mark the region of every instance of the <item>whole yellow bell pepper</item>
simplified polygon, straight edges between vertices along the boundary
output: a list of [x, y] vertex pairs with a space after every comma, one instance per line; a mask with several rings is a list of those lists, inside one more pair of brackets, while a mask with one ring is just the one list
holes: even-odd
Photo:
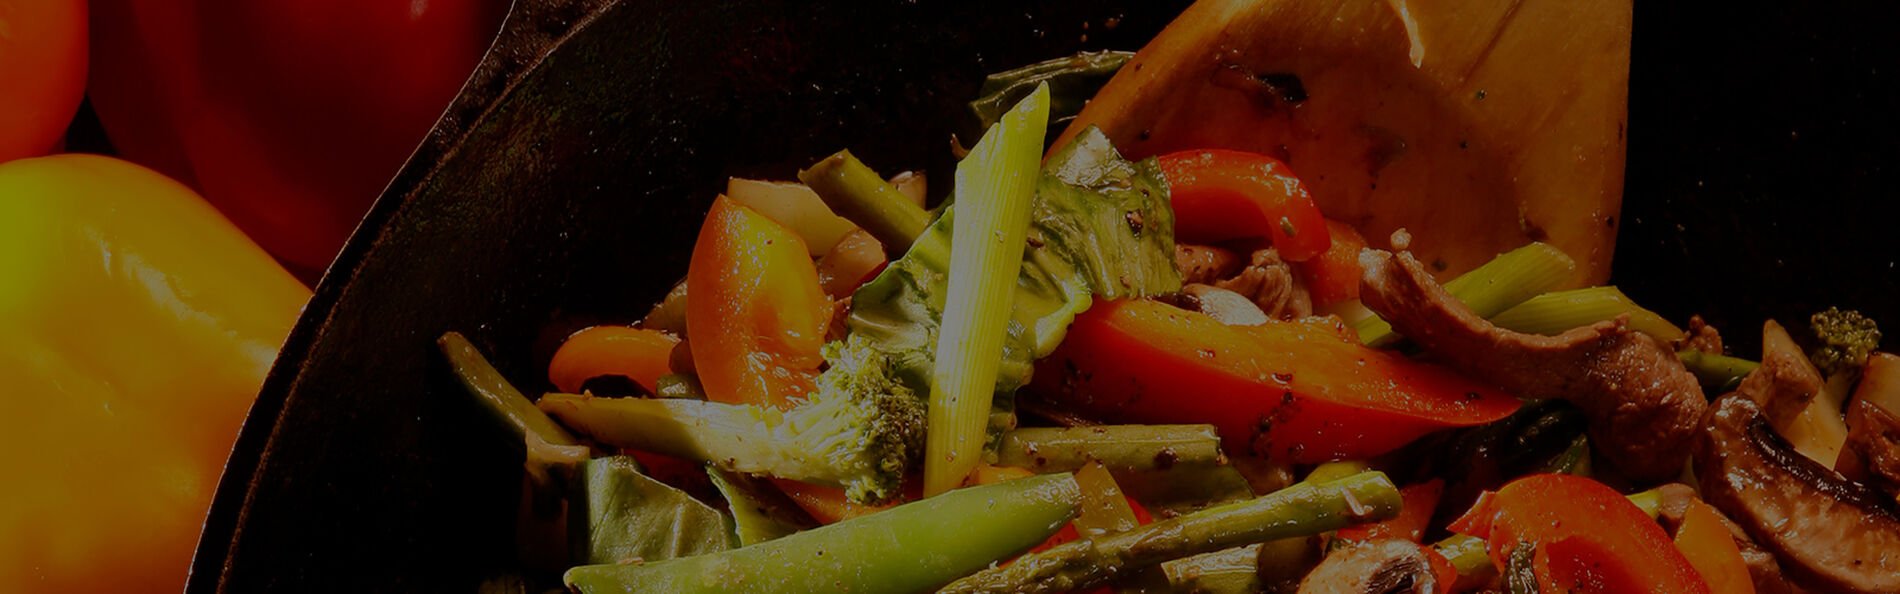
[[181, 590], [210, 499], [238, 430], [269, 366], [310, 292], [191, 190], [155, 172], [106, 156], [64, 155], [0, 163], [0, 423], [0, 592], [133, 592]]

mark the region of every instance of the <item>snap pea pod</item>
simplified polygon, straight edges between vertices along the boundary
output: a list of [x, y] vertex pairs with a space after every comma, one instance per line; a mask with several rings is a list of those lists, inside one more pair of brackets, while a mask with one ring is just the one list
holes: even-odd
[[568, 586], [586, 594], [614, 592], [723, 593], [883, 592], [895, 593], [926, 592], [1040, 543], [1075, 516], [1081, 492], [1072, 474], [1050, 474], [957, 490], [872, 514], [724, 552], [636, 565], [587, 565], [568, 570], [564, 578]]
[[1262, 497], [1213, 508], [1102, 537], [1074, 541], [1017, 559], [1010, 565], [992, 568], [953, 582], [940, 592], [947, 594], [1003, 593], [1050, 593], [1080, 590], [1103, 584], [1114, 577], [1157, 565], [1166, 561], [1266, 541], [1318, 533], [1358, 523], [1383, 520], [1395, 516], [1402, 505], [1399, 491], [1382, 472], [1367, 472], [1324, 484], [1302, 483]]

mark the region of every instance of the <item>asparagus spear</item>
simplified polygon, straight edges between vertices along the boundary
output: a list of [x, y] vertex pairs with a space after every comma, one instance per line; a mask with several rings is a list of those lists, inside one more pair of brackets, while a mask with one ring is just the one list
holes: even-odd
[[998, 450], [999, 465], [1025, 468], [1038, 472], [1063, 472], [1076, 470], [1091, 462], [1099, 462], [1106, 467], [1118, 470], [1165, 470], [1177, 465], [1214, 465], [1223, 462], [1219, 439], [1212, 425], [1121, 425], [1062, 428], [1023, 428], [1004, 433]]
[[1361, 522], [1380, 521], [1397, 515], [1402, 501], [1396, 488], [1382, 472], [1368, 472], [1318, 485], [1303, 483], [1256, 499], [1222, 506], [1102, 537], [1078, 540], [1018, 559], [1010, 565], [989, 569], [951, 583], [941, 593], [964, 594], [987, 592], [1050, 593], [1086, 589], [1103, 583], [1114, 577], [1179, 558], [1283, 538], [1314, 534]]
[[638, 565], [591, 565], [570, 569], [564, 577], [568, 586], [586, 594], [609, 592], [728, 593], [877, 592], [901, 593], [926, 592], [1040, 543], [1076, 515], [1081, 490], [1070, 474], [1051, 474], [957, 490], [873, 514], [725, 552]]
[[449, 332], [438, 338], [438, 345], [444, 353], [456, 376], [485, 409], [513, 433], [524, 440], [531, 438], [552, 446], [579, 446], [580, 442], [545, 414], [508, 382], [464, 336], [456, 332]]
[[1739, 385], [1741, 379], [1756, 369], [1760, 364], [1754, 361], [1723, 355], [1692, 350], [1678, 352], [1679, 358], [1688, 370], [1692, 372], [1704, 387], [1710, 389], [1710, 395], [1724, 393], [1732, 390]]
[[817, 194], [832, 211], [863, 228], [883, 245], [887, 253], [894, 258], [905, 253], [930, 222], [930, 215], [875, 172], [846, 150], [832, 155], [799, 172], [798, 177]]

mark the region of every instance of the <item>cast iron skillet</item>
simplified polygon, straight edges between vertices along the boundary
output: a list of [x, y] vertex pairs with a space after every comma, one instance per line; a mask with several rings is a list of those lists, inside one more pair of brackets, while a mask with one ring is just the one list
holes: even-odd
[[[948, 141], [984, 73], [1085, 49], [1136, 49], [1184, 5], [1178, 1], [957, 2], [947, 1], [518, 0], [494, 52], [375, 206], [325, 278], [263, 387], [225, 472], [194, 563], [188, 592], [331, 591], [374, 592], [463, 591], [510, 568], [520, 456], [477, 412], [438, 359], [432, 340], [447, 329], [464, 331], [532, 393], [559, 338], [588, 323], [632, 320], [682, 275], [697, 222], [728, 175], [787, 178], [800, 166], [845, 146], [883, 171], [926, 166], [934, 179], [949, 179]], [[1892, 2], [1819, 11], [1787, 4], [1747, 14], [1714, 2], [1642, 2], [1636, 7], [1627, 192], [1614, 279], [1638, 300], [1676, 319], [1701, 311], [1728, 329], [1740, 352], [1752, 355], [1755, 329], [1766, 315], [1793, 321], [1828, 303], [1858, 306], [1900, 325], [1892, 160], [1900, 156], [1892, 77], [1900, 39], [1884, 29], [1900, 12]]]

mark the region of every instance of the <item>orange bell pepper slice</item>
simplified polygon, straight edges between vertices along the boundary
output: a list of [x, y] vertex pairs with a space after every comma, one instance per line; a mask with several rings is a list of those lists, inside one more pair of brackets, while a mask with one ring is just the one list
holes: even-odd
[[793, 399], [809, 394], [822, 359], [822, 349], [833, 306], [821, 289], [814, 266], [803, 240], [794, 232], [758, 212], [722, 196], [716, 199], [702, 226], [691, 259], [688, 275], [687, 333], [695, 367], [710, 401], [788, 408]]
[[1695, 569], [1714, 594], [1755, 594], [1753, 579], [1728, 528], [1713, 507], [1698, 500], [1691, 502], [1678, 529], [1674, 540], [1676, 547]]
[[1039, 365], [1031, 383], [1042, 397], [1086, 416], [1114, 422], [1157, 423], [1206, 423], [1215, 425], [1230, 451], [1249, 448], [1279, 462], [1305, 463], [1364, 458], [1386, 453], [1433, 431], [1477, 425], [1501, 419], [1519, 408], [1516, 398], [1438, 367], [1361, 345], [1335, 319], [1319, 318], [1249, 327], [1227, 326], [1205, 315], [1150, 301], [1102, 301], [1077, 317], [1062, 345]]
[[562, 392], [579, 393], [586, 381], [603, 376], [621, 376], [633, 381], [649, 392], [657, 391], [658, 377], [671, 373], [669, 361], [672, 352], [680, 340], [662, 331], [621, 326], [594, 326], [582, 330], [570, 336], [554, 354], [549, 367], [549, 380]]
[[1305, 261], [1291, 263], [1293, 269], [1309, 292], [1316, 307], [1323, 307], [1358, 299], [1362, 270], [1359, 264], [1359, 254], [1367, 245], [1366, 239], [1351, 226], [1327, 219], [1326, 224], [1331, 237], [1331, 246], [1318, 255]]
[[1249, 152], [1219, 149], [1181, 151], [1158, 157], [1159, 167], [1168, 183], [1171, 203], [1176, 217], [1176, 237], [1197, 243], [1211, 243], [1244, 238], [1267, 237], [1285, 260], [1296, 262], [1307, 260], [1327, 250], [1332, 244], [1325, 219], [1299, 179], [1280, 160]]
[[1545, 474], [1521, 478], [1482, 496], [1470, 511], [1450, 526], [1453, 531], [1488, 540], [1489, 555], [1500, 571], [1508, 571], [1510, 555], [1525, 543], [1535, 547], [1530, 566], [1541, 592], [1694, 594], [1711, 592], [1708, 586], [1659, 525], [1621, 494], [1591, 479], [1571, 475]]

